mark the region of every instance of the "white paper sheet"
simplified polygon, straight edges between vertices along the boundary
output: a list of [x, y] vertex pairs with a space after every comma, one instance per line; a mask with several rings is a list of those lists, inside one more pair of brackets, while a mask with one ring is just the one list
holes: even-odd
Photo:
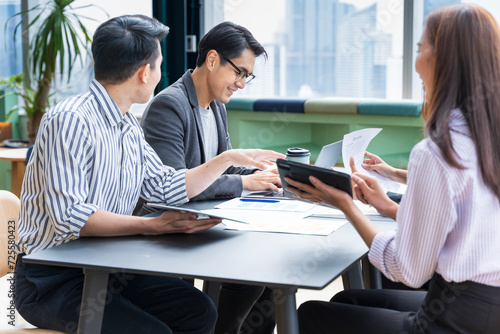
[[352, 132], [348, 134], [344, 135], [342, 153], [344, 168], [351, 174], [350, 162], [349, 161], [351, 156], [354, 157], [355, 167], [359, 173], [376, 177], [379, 183], [384, 191], [397, 191], [399, 184], [386, 178], [375, 172], [365, 170], [361, 165], [364, 160], [364, 154], [370, 142], [382, 129], [380, 128], [367, 128]]
[[217, 209], [235, 209], [240, 210], [259, 211], [263, 210], [268, 211], [277, 211], [300, 212], [306, 212], [310, 210], [316, 206], [315, 204], [309, 203], [302, 201], [286, 199], [281, 201], [279, 198], [261, 199], [239, 198], [235, 198], [225, 202], [216, 206]]
[[291, 212], [267, 210], [252, 210], [230, 209], [211, 209], [207, 210], [199, 210], [204, 214], [209, 215], [217, 215], [245, 222], [248, 224], [243, 224], [227, 220], [222, 221], [226, 229], [253, 231], [300, 234], [321, 235], [328, 235], [347, 222], [346, 218], [339, 219], [305, 218], [310, 212]]
[[298, 234], [319, 235], [327, 236], [348, 222], [347, 220], [319, 219], [311, 219], [307, 218], [299, 221], [275, 222], [264, 222], [246, 225], [236, 223], [232, 221], [223, 221], [227, 229], [254, 231], [263, 232], [286, 233]]
[[[317, 207], [308, 212], [306, 218], [317, 218], [332, 219], [339, 220], [337, 219], [346, 220], [345, 216], [342, 211], [332, 207], [322, 205], [318, 205]], [[357, 200], [354, 202], [361, 212], [367, 216], [370, 220], [377, 221], [381, 220], [386, 222], [387, 218], [379, 214], [375, 208], [369, 205], [364, 204]]]
[[368, 128], [355, 131], [344, 135], [343, 143], [342, 152], [344, 167], [350, 175], [351, 171], [349, 160], [351, 156], [354, 157], [355, 165], [359, 172], [364, 169], [360, 166], [363, 162], [364, 154], [370, 142], [382, 129], [380, 128]]
[[244, 222], [248, 224], [254, 224], [258, 222], [269, 221], [292, 221], [301, 220], [308, 215], [307, 213], [293, 212], [274, 211], [260, 210], [241, 210], [236, 208], [234, 209], [219, 209], [215, 209], [199, 210], [204, 214], [209, 215], [213, 215], [222, 216], [226, 218]]

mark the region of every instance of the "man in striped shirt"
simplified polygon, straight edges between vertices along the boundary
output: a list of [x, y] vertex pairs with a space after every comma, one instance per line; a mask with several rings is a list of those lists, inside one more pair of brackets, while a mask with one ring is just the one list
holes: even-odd
[[[44, 116], [26, 172], [21, 197], [18, 250], [21, 254], [16, 265], [16, 308], [25, 319], [36, 326], [67, 332], [76, 332], [84, 276], [81, 269], [26, 264], [21, 261], [22, 254], [28, 254], [86, 236], [111, 236], [141, 234], [186, 233], [205, 230], [219, 223], [218, 219], [197, 220], [193, 213], [166, 212], [155, 218], [130, 216], [140, 195], [148, 201], [180, 205], [200, 193], [232, 165], [252, 165], [263, 169], [263, 160], [283, 157], [275, 152], [259, 150], [234, 150], [225, 152], [197, 168], [177, 171], [164, 165], [153, 150], [146, 142], [138, 122], [128, 111], [132, 103], [146, 103], [160, 79], [161, 50], [158, 42], [168, 34], [168, 28], [156, 20], [141, 15], [129, 15], [111, 19], [100, 26], [95, 33], [92, 48], [95, 65], [95, 77], [87, 92], [59, 103]], [[215, 322], [216, 312], [213, 304], [206, 296], [190, 285], [178, 279], [140, 275], [110, 275], [102, 329], [102, 333], [210, 333]]]

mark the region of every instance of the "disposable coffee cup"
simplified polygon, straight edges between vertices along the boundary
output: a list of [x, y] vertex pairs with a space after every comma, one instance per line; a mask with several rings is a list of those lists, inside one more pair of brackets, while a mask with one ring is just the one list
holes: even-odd
[[289, 148], [287, 149], [286, 158], [287, 160], [302, 163], [309, 164], [310, 162], [310, 154], [309, 150], [301, 148], [296, 147], [294, 148]]

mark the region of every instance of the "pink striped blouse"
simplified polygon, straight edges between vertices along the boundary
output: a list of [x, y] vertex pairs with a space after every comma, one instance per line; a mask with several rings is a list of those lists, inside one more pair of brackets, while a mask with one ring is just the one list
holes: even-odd
[[397, 214], [398, 231], [378, 233], [373, 241], [369, 256], [370, 261], [390, 279], [402, 282], [411, 287], [419, 287], [429, 279], [436, 272], [442, 275], [445, 280], [456, 282], [471, 281], [493, 286], [500, 286], [500, 203], [498, 198], [487, 188], [482, 180], [477, 160], [475, 146], [471, 139], [465, 119], [459, 109], [452, 112], [450, 127], [453, 144], [459, 161], [466, 169], [453, 168], [446, 163], [439, 149], [432, 140], [426, 138], [415, 146], [411, 153], [408, 168], [407, 191], [403, 198]]

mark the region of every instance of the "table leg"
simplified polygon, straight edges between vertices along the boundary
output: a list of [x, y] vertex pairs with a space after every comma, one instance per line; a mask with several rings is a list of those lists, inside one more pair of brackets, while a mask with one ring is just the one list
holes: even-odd
[[365, 256], [362, 260], [362, 269], [363, 275], [364, 285], [366, 289], [381, 289], [382, 287], [382, 281], [381, 272], [375, 267], [371, 264], [368, 258], [368, 256]]
[[342, 275], [343, 284], [344, 286], [344, 290], [353, 289], [364, 289], [363, 276], [362, 274], [360, 262], [359, 261], [349, 268], [347, 272]]
[[11, 164], [11, 190], [16, 196], [20, 197], [21, 189], [24, 176], [26, 163], [21, 161], [12, 161]]
[[203, 292], [209, 296], [212, 300], [215, 306], [217, 307], [218, 305], [221, 283], [220, 281], [209, 281], [205, 280], [203, 283]]
[[276, 318], [277, 330], [278, 334], [299, 334], [298, 321], [297, 311], [296, 304], [296, 296], [295, 296], [297, 289], [293, 288], [273, 288], [273, 300], [275, 304], [275, 314]]
[[106, 304], [106, 300], [108, 280], [109, 272], [101, 270], [89, 269], [83, 269], [85, 276], [82, 299], [82, 305], [80, 311], [78, 327], [78, 334], [99, 334], [101, 331], [103, 315]]

